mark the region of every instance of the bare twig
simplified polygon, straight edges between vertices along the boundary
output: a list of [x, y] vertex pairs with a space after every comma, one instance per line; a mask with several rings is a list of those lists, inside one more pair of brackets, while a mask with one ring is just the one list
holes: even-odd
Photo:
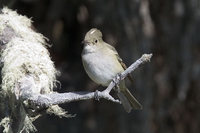
[[[103, 99], [109, 100], [113, 102], [120, 103], [120, 101], [116, 99], [115, 99], [110, 95], [110, 91], [122, 80], [130, 73], [132, 72], [142, 64], [151, 60], [152, 54], [144, 54], [144, 55], [129, 67], [123, 72], [122, 73], [117, 75], [109, 85], [104, 91], [86, 92], [76, 92], [58, 93], [54, 92], [47, 94], [41, 94], [33, 93], [30, 91], [33, 90], [34, 84], [32, 77], [28, 76], [25, 79], [21, 80], [20, 84], [17, 89], [18, 90], [20, 90], [19, 97], [29, 103], [35, 107], [37, 106], [42, 107], [48, 107], [48, 106], [60, 104], [67, 103], [75, 101], [86, 100], [95, 98], [95, 99], [99, 100], [101, 98], [105, 98]], [[31, 90], [29, 89], [27, 88], [32, 88]]]

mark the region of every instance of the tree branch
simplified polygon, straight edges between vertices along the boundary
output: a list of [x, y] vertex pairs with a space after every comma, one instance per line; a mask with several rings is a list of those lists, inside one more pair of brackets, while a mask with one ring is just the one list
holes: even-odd
[[43, 94], [33, 93], [32, 91], [34, 86], [34, 79], [30, 76], [28, 76], [22, 79], [20, 82], [19, 86], [15, 89], [21, 91], [18, 93], [19, 97], [25, 101], [28, 101], [29, 104], [27, 105], [34, 107], [48, 107], [52, 105], [54, 105], [66, 103], [83, 100], [93, 99], [100, 100], [98, 99], [103, 98], [105, 99], [113, 102], [120, 103], [120, 101], [116, 99], [113, 98], [110, 94], [111, 90], [117, 85], [118, 85], [121, 80], [124, 80], [127, 75], [132, 72], [142, 64], [147, 62], [151, 60], [152, 54], [143, 54], [142, 57], [135, 62], [123, 72], [117, 75], [109, 85], [104, 91], [98, 91], [98, 90], [94, 92], [76, 92], [58, 93], [54, 92], [47, 94]]

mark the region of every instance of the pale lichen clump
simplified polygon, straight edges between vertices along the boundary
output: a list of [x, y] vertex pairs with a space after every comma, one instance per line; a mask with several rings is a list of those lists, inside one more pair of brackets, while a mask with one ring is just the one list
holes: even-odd
[[0, 126], [1, 124], [4, 128], [3, 133], [6, 133], [11, 132], [10, 129], [10, 118], [8, 117], [3, 118], [0, 122]]
[[38, 81], [38, 84], [36, 82], [36, 85], [40, 85], [35, 87], [35, 88], [39, 90], [34, 90], [32, 91], [36, 93], [41, 93], [49, 92], [53, 87], [54, 83], [56, 79], [55, 77], [56, 71], [54, 67], [53, 63], [50, 59], [47, 51], [44, 47], [43, 45], [38, 45], [38, 43], [31, 42], [31, 45], [29, 40], [25, 40], [21, 38], [14, 38], [7, 44], [6, 48], [1, 54], [1, 58], [3, 63], [2, 74], [2, 89], [5, 91], [10, 90], [13, 92], [16, 83], [22, 78], [28, 75], [30, 75], [34, 77], [35, 81]]
[[56, 79], [56, 74], [57, 72], [52, 61], [51, 60], [48, 52], [45, 46], [47, 44], [43, 35], [35, 32], [31, 28], [31, 20], [24, 16], [18, 15], [15, 11], [11, 11], [11, 10], [7, 8], [3, 8], [2, 12], [3, 12], [0, 16], [0, 34], [3, 29], [7, 27], [11, 27], [14, 31], [17, 36], [12, 39], [6, 44], [6, 48], [3, 50], [1, 50], [1, 60], [3, 64], [2, 73], [2, 88], [5, 92], [8, 91], [12, 91], [16, 84], [21, 78], [27, 76], [25, 75], [30, 75], [34, 77], [35, 81], [38, 81], [40, 86], [36, 86], [35, 88], [39, 88], [43, 90], [32, 90], [36, 93], [43, 93], [51, 91], [54, 86]]
[[[48, 50], [46, 48], [47, 44], [46, 39], [42, 34], [38, 33], [31, 29], [31, 20], [24, 16], [17, 14], [18, 13], [7, 8], [2, 8], [0, 16], [0, 51], [1, 75], [0, 102], [0, 111], [3, 110], [2, 112], [6, 112], [4, 118], [0, 123], [0, 126], [4, 126], [4, 132], [10, 132], [11, 128], [12, 122], [20, 120], [19, 132], [37, 131], [32, 123], [39, 115], [39, 114], [33, 116], [28, 113], [23, 101], [21, 101], [18, 98], [19, 94], [16, 94], [16, 89], [22, 81], [27, 77], [31, 76], [34, 80], [34, 87], [30, 88], [31, 92], [30, 93], [38, 94], [42, 94], [49, 93], [53, 92], [53, 87], [55, 87], [56, 81], [57, 70], [56, 70], [53, 62], [51, 61]], [[67, 113], [57, 105], [48, 107], [46, 111], [48, 113], [54, 113], [55, 115], [68, 117]], [[7, 33], [5, 32], [10, 31]]]

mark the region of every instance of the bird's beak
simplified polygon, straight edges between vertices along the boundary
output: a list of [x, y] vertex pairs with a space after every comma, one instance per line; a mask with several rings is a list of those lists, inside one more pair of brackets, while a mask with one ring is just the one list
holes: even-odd
[[81, 42], [81, 43], [85, 45], [89, 44], [89, 42], [84, 40]]

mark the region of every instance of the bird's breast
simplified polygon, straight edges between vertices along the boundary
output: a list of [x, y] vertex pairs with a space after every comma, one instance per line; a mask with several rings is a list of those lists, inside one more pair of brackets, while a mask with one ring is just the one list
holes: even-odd
[[108, 86], [111, 81], [116, 75], [117, 74], [123, 71], [123, 69], [121, 65], [118, 61], [116, 57], [116, 55], [111, 55], [107, 54], [105, 55], [99, 52], [95, 52], [93, 53], [83, 54], [82, 57], [83, 65], [88, 75], [92, 80], [98, 84], [100, 84], [104, 86]]

